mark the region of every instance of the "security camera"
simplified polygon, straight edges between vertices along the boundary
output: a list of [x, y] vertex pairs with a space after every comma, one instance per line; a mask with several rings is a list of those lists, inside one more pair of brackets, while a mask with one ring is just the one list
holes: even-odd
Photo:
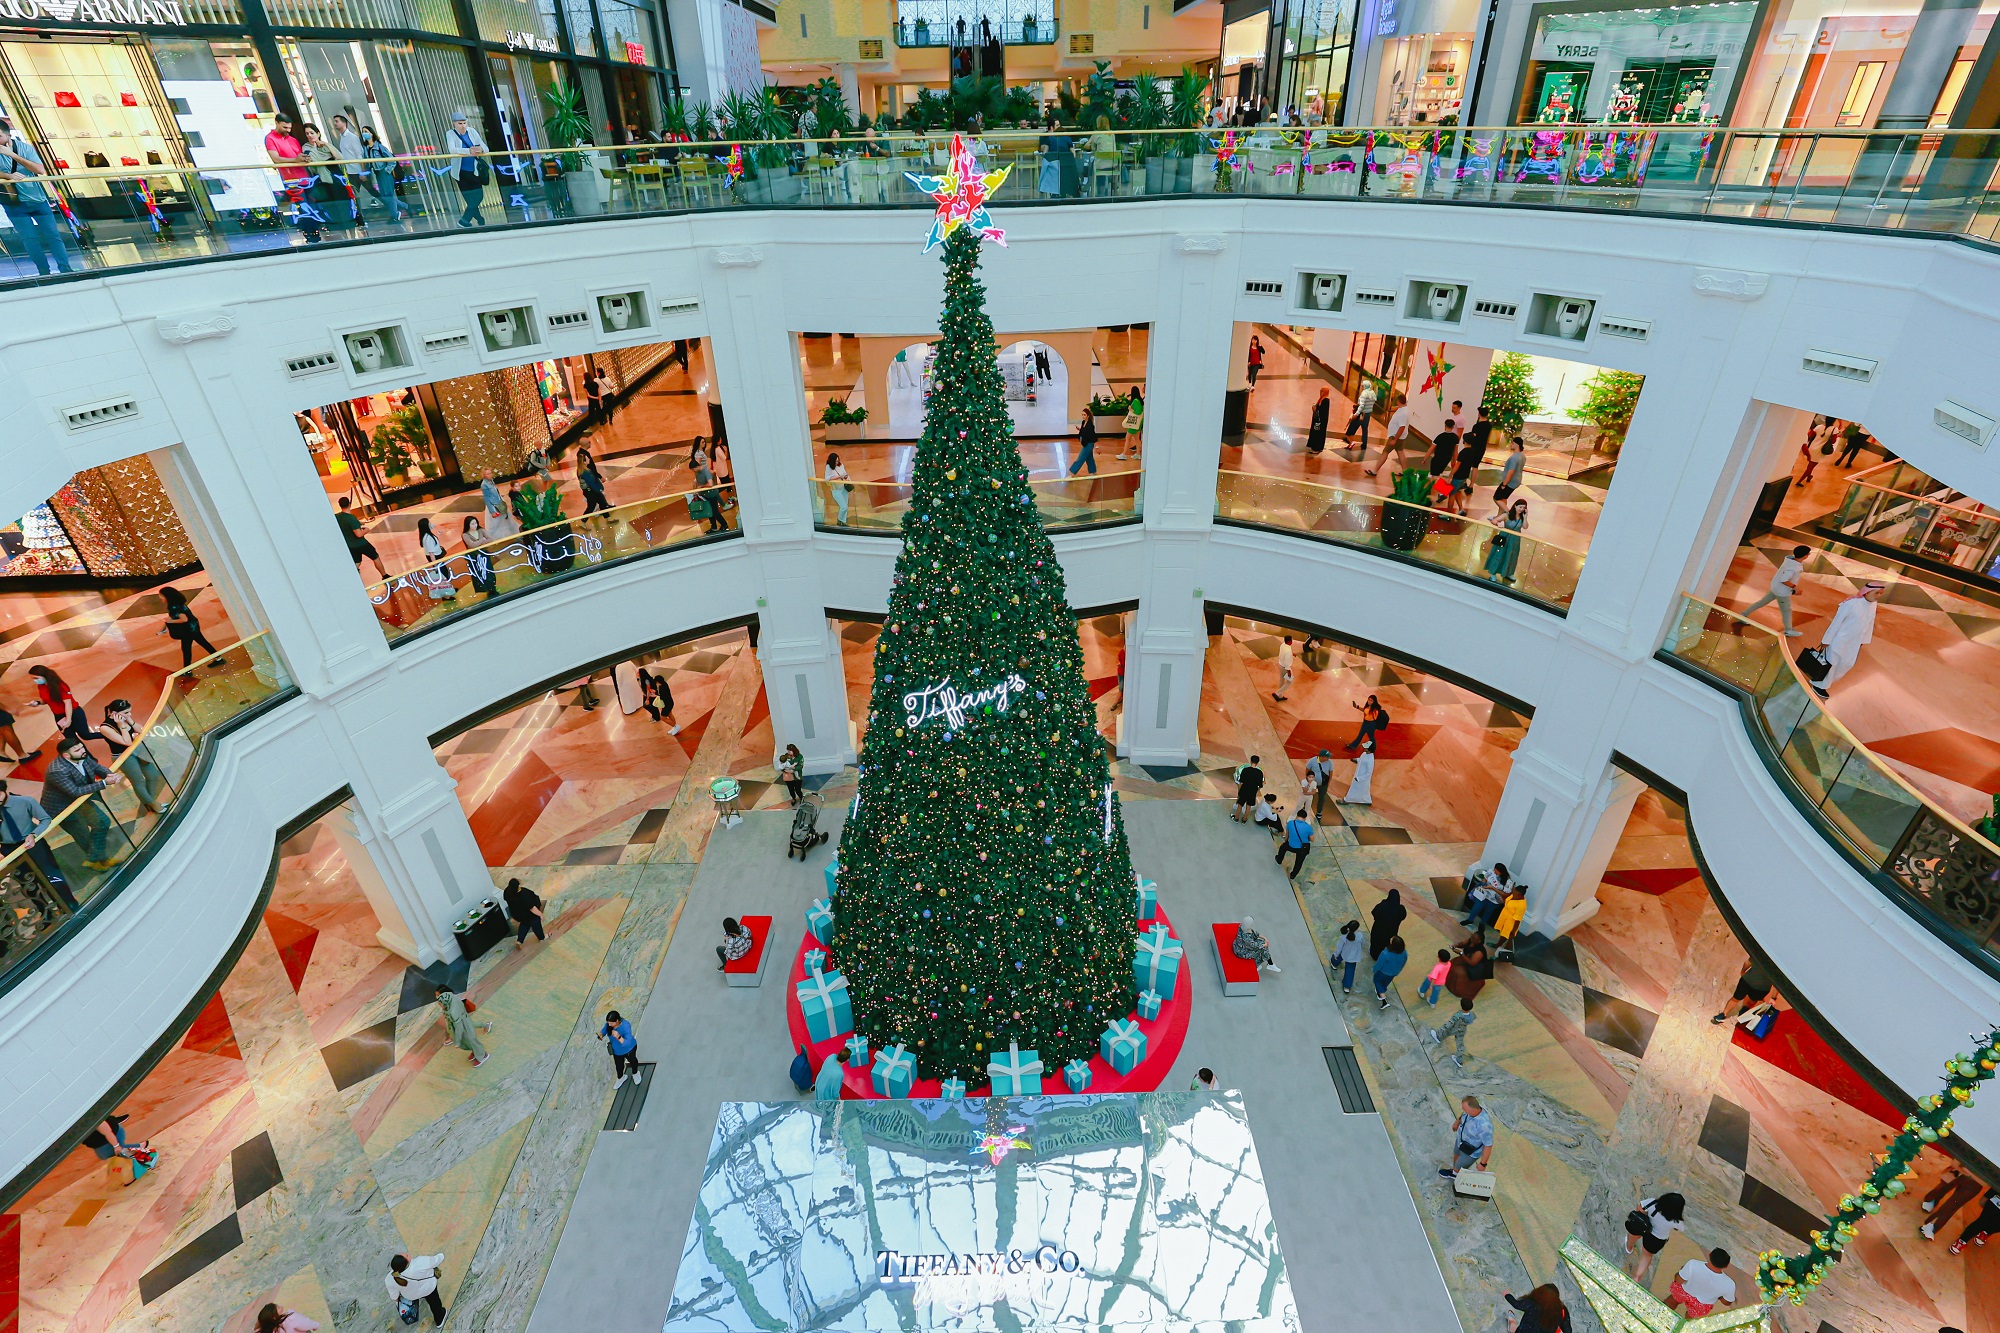
[[1328, 311], [1336, 309], [1340, 302], [1343, 284], [1342, 276], [1337, 274], [1321, 274], [1312, 276], [1311, 291], [1311, 304], [1314, 309]]
[[604, 327], [612, 331], [623, 331], [630, 326], [633, 312], [631, 298], [628, 294], [605, 295], [598, 299]]
[[1457, 301], [1459, 289], [1453, 286], [1433, 283], [1429, 288], [1426, 301], [1429, 319], [1440, 321], [1450, 321]]
[[481, 318], [485, 328], [489, 344], [495, 348], [512, 347], [520, 330], [513, 310], [498, 310], [484, 313]]
[[1566, 300], [1560, 303], [1555, 324], [1556, 337], [1574, 340], [1583, 340], [1592, 310], [1592, 303], [1578, 300]]
[[386, 358], [386, 349], [380, 331], [346, 334], [345, 341], [353, 365], [357, 373], [365, 375], [372, 374], [383, 369]]

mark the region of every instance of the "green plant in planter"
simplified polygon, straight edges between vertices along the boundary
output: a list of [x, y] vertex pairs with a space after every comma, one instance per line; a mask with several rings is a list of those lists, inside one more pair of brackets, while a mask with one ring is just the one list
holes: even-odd
[[836, 132], [844, 135], [852, 133], [855, 127], [849, 113], [844, 94], [836, 77], [828, 76], [813, 84], [810, 91], [811, 119], [815, 133], [824, 137]]
[[[542, 91], [545, 106], [544, 125], [549, 138], [558, 148], [573, 149], [592, 146], [594, 137], [588, 109], [580, 86], [559, 84]], [[578, 152], [567, 152], [559, 155], [564, 172], [576, 172], [584, 167], [586, 159]]]
[[574, 553], [570, 546], [571, 529], [564, 519], [561, 491], [554, 483], [538, 489], [531, 481], [522, 485], [518, 517], [524, 530], [539, 529], [530, 535], [531, 561], [540, 572], [552, 573], [566, 571], [574, 563]]
[[823, 410], [818, 423], [823, 426], [859, 424], [864, 423], [868, 416], [868, 409], [864, 407], [849, 409], [845, 398], [834, 398], [829, 401]]
[[689, 116], [689, 126], [695, 142], [713, 145], [719, 138], [717, 115], [713, 108], [706, 102], [696, 104]]
[[1431, 516], [1427, 501], [1430, 476], [1425, 469], [1410, 468], [1397, 471], [1392, 478], [1392, 498], [1403, 503], [1384, 503], [1379, 527], [1386, 547], [1407, 552], [1415, 550], [1428, 530]]
[[1572, 418], [1596, 426], [1601, 433], [1600, 445], [1606, 453], [1615, 455], [1621, 446], [1636, 409], [1644, 381], [1644, 375], [1634, 372], [1600, 368], [1584, 382], [1584, 401], [1569, 412]]
[[521, 501], [519, 518], [524, 529], [539, 527], [557, 522], [564, 517], [562, 510], [562, 497], [559, 487], [553, 484], [539, 488], [531, 481], [521, 486]]
[[1088, 410], [1092, 416], [1124, 415], [1130, 411], [1130, 401], [1128, 395], [1120, 395], [1107, 398], [1094, 395], [1090, 400]]
[[406, 476], [416, 461], [418, 450], [428, 445], [429, 437], [420, 406], [412, 405], [398, 409], [376, 427], [372, 435], [369, 455], [372, 462], [387, 475], [393, 478]]
[[1510, 435], [1520, 431], [1527, 417], [1542, 410], [1543, 405], [1538, 392], [1532, 381], [1532, 364], [1528, 355], [1511, 352], [1495, 356], [1480, 401], [1495, 429]]

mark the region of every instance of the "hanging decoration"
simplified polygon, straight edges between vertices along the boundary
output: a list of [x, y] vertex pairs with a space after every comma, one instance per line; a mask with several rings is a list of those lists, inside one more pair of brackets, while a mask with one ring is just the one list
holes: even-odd
[[1005, 246], [1005, 231], [993, 223], [985, 204], [1011, 171], [1011, 166], [989, 173], [981, 173], [973, 151], [960, 134], [952, 135], [949, 170], [942, 177], [905, 172], [913, 187], [933, 198], [939, 206], [923, 249], [926, 254], [943, 244], [960, 226], [967, 227], [974, 236]]
[[1429, 369], [1428, 375], [1421, 383], [1418, 393], [1433, 392], [1438, 407], [1442, 409], [1444, 405], [1443, 395], [1445, 378], [1456, 366], [1445, 359], [1447, 344], [1441, 343], [1434, 348], [1427, 348], [1425, 353]]

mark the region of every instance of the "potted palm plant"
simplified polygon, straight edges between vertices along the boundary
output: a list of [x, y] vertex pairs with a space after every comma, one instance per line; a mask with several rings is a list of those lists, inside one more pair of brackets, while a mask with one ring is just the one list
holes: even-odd
[[524, 531], [535, 530], [529, 534], [531, 562], [538, 572], [546, 574], [566, 571], [573, 564], [575, 556], [570, 544], [571, 528], [563, 519], [561, 490], [552, 482], [538, 489], [532, 478], [521, 486], [520, 522]]
[[563, 175], [548, 182], [549, 192], [575, 216], [594, 216], [604, 212], [603, 186], [597, 163], [590, 117], [580, 86], [559, 84], [543, 90], [545, 130], [554, 146], [567, 150], [557, 156]]
[[820, 423], [825, 429], [825, 439], [828, 443], [858, 440], [864, 436], [864, 424], [868, 416], [868, 409], [864, 407], [850, 409], [844, 397], [829, 400], [820, 417]]
[[1426, 499], [1430, 473], [1422, 469], [1411, 468], [1398, 471], [1393, 478], [1393, 500], [1401, 503], [1386, 502], [1381, 510], [1380, 529], [1384, 545], [1395, 550], [1409, 552], [1417, 549], [1429, 527], [1432, 514]]
[[1193, 133], [1204, 117], [1204, 103], [1208, 86], [1207, 80], [1190, 67], [1185, 67], [1171, 82], [1168, 95], [1168, 123], [1172, 128], [1190, 132], [1183, 135], [1168, 136], [1170, 170], [1164, 173], [1162, 193], [1183, 194], [1193, 193], [1194, 159], [1200, 147], [1200, 137]]

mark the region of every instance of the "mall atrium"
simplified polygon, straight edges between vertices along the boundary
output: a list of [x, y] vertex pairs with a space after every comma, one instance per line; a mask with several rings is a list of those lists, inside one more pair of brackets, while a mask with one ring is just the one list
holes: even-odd
[[709, 1330], [2000, 1333], [2000, 860], [2000, 0], [605, 0], [0, 0], [0, 1182], [0, 1333]]

